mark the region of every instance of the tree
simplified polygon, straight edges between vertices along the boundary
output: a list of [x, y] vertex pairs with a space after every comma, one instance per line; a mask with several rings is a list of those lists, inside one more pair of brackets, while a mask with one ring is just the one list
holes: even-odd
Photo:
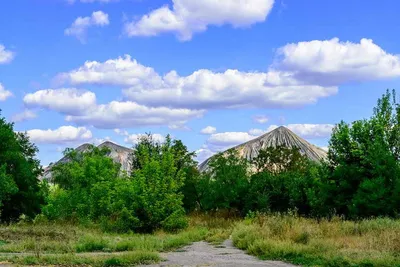
[[337, 213], [353, 217], [384, 216], [396, 216], [399, 212], [400, 168], [399, 164], [400, 154], [400, 108], [396, 100], [395, 91], [388, 90], [378, 102], [370, 119], [356, 121], [351, 124], [347, 124], [343, 121], [334, 128], [330, 142], [328, 156], [331, 174], [324, 183], [326, 190], [324, 195], [326, 203], [335, 209]]
[[184, 163], [177, 161], [178, 151], [183, 151], [182, 149], [178, 150], [177, 146], [173, 147], [171, 139], [168, 134], [164, 143], [158, 143], [153, 140], [151, 135], [149, 134], [140, 139], [139, 143], [134, 147], [132, 179], [134, 196], [133, 208], [133, 217], [137, 218], [136, 225], [133, 226], [135, 231], [147, 232], [151, 232], [159, 228], [171, 231], [186, 227], [187, 223], [183, 206], [183, 195], [180, 190], [184, 184], [185, 177], [185, 173], [183, 169]]
[[237, 151], [231, 149], [224, 153], [220, 153], [212, 158], [209, 164], [209, 170], [203, 177], [200, 186], [203, 188], [204, 192], [202, 200], [202, 208], [210, 210], [221, 209], [234, 210], [242, 212], [244, 208], [249, 182], [248, 170], [249, 168], [249, 163], [246, 159], [242, 158], [238, 155]]
[[97, 221], [104, 216], [109, 216], [112, 212], [112, 203], [117, 200], [112, 198], [115, 185], [117, 181], [120, 168], [120, 164], [115, 163], [111, 158], [107, 157], [109, 149], [105, 148], [98, 148], [92, 145], [83, 152], [79, 152], [72, 149], [67, 149], [63, 152], [67, 160], [66, 162], [57, 164], [52, 167], [52, 178], [57, 187], [51, 192], [47, 206], [43, 208], [43, 213], [50, 219], [75, 220], [90, 220]]
[[310, 214], [310, 207], [307, 194], [311, 184], [314, 170], [317, 166], [309, 161], [305, 156], [301, 155], [299, 149], [295, 148], [289, 148], [282, 145], [277, 147], [270, 147], [260, 150], [258, 155], [252, 162], [256, 172], [251, 176], [249, 190], [246, 200], [246, 210], [250, 210], [282, 212], [286, 212], [291, 209], [296, 210], [302, 214]]
[[294, 170], [299, 171], [304, 170], [308, 163], [308, 159], [300, 153], [300, 148], [290, 148], [282, 145], [275, 147], [268, 147], [260, 150], [257, 156], [253, 159], [252, 164], [256, 168], [257, 172], [267, 171], [273, 173], [279, 173], [285, 171], [292, 171]]
[[0, 220], [4, 222], [17, 221], [22, 214], [26, 215], [28, 218], [32, 218], [41, 211], [41, 206], [45, 203], [44, 189], [38, 178], [42, 171], [39, 162], [35, 157], [38, 150], [36, 146], [30, 142], [28, 136], [24, 133], [18, 133], [14, 131], [12, 123], [7, 123], [5, 119], [0, 116], [0, 187], [0, 200], [4, 204], [0, 208]]

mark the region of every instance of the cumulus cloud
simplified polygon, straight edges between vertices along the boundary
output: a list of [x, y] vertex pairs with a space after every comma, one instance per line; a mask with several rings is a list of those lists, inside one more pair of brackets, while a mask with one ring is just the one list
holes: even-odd
[[269, 120], [269, 118], [267, 116], [263, 115], [257, 115], [253, 117], [253, 120], [258, 123], [263, 124], [268, 122]]
[[253, 136], [260, 136], [266, 133], [267, 132], [268, 132], [267, 130], [257, 129], [250, 129], [248, 133]]
[[4, 87], [0, 82], [0, 101], [4, 101], [8, 98], [12, 96], [12, 93], [4, 88]]
[[245, 0], [241, 1], [233, 0], [225, 0], [221, 1], [209, 0], [196, 1], [190, 0], [172, 0], [173, 3], [172, 8], [165, 6], [158, 8], [143, 16], [139, 19], [125, 24], [124, 30], [127, 36], [155, 36], [164, 33], [174, 33], [181, 41], [187, 41], [191, 39], [194, 33], [202, 32], [206, 31], [209, 26], [215, 26], [230, 25], [236, 28], [248, 27], [254, 24], [265, 21], [273, 6], [275, 0]]
[[179, 122], [168, 125], [168, 128], [172, 130], [189, 131], [191, 131], [191, 128], [185, 125], [186, 121], [182, 122]]
[[277, 71], [271, 71], [266, 73], [254, 72], [246, 72], [230, 69], [222, 73], [218, 73], [203, 69], [194, 72], [188, 76], [179, 76], [176, 71], [171, 71], [162, 77], [152, 68], [142, 65], [128, 55], [103, 62], [89, 61], [77, 69], [58, 75], [58, 80], [75, 84], [117, 85], [125, 87], [123, 93], [130, 100], [149, 106], [168, 106], [180, 108], [208, 109], [215, 108], [242, 108], [261, 107], [265, 108], [297, 106], [316, 102], [320, 98], [329, 96], [337, 92], [337, 88], [306, 84], [296, 80], [291, 73], [285, 73]]
[[[151, 107], [163, 107], [193, 109], [269, 108], [284, 108], [297, 107], [317, 102], [319, 99], [336, 94], [341, 83], [354, 80], [361, 81], [368, 79], [376, 79], [400, 76], [400, 63], [399, 57], [388, 53], [368, 39], [362, 39], [359, 44], [347, 42], [340, 42], [337, 38], [333, 40], [304, 42], [289, 44], [279, 49], [278, 56], [267, 72], [247, 72], [233, 69], [229, 69], [223, 72], [217, 72], [205, 69], [199, 69], [186, 76], [179, 75], [176, 71], [172, 70], [164, 74], [160, 74], [152, 68], [141, 64], [128, 55], [102, 62], [92, 61], [86, 61], [82, 67], [57, 75], [59, 81], [77, 85], [85, 84], [119, 86], [123, 87], [123, 93], [126, 99]], [[266, 117], [259, 117], [258, 122], [266, 122]]]
[[12, 121], [16, 122], [20, 122], [36, 118], [37, 116], [37, 115], [34, 111], [27, 109], [23, 111], [12, 116]]
[[15, 55], [15, 53], [11, 51], [7, 50], [6, 50], [5, 46], [4, 46], [0, 44], [0, 64], [5, 64], [9, 63], [14, 59]]
[[211, 126], [206, 126], [208, 127], [203, 128], [200, 133], [203, 134], [209, 135], [210, 134], [214, 134], [216, 132], [216, 128]]
[[91, 139], [92, 135], [91, 131], [84, 127], [62, 126], [57, 129], [53, 130], [49, 129], [48, 130], [36, 129], [28, 130], [27, 133], [33, 143], [38, 143], [61, 144], [62, 143], [78, 142]]
[[206, 146], [203, 146], [203, 147], [195, 151], [196, 155], [196, 160], [200, 163], [201, 163], [207, 159], [215, 154], [215, 152], [211, 150]]
[[75, 88], [63, 88], [61, 89], [51, 89], [41, 90], [25, 95], [23, 99], [25, 105], [30, 108], [44, 108], [71, 115], [76, 115], [88, 112], [91, 109], [95, 107], [96, 103], [96, 96], [93, 92], [85, 91], [81, 91]]
[[82, 126], [88, 125], [104, 129], [157, 125], [179, 126], [183, 128], [185, 124], [188, 120], [201, 117], [204, 114], [205, 110], [178, 109], [163, 107], [149, 107], [130, 101], [113, 101], [106, 104], [100, 104], [96, 103], [96, 96], [93, 92], [78, 90], [74, 88], [65, 88], [61, 89], [52, 89], [42, 90], [29, 94], [24, 97], [25, 106], [29, 108], [43, 108], [65, 114], [67, 121], [76, 123]]
[[102, 27], [110, 24], [108, 16], [108, 14], [101, 11], [94, 11], [91, 16], [83, 17], [78, 17], [72, 24], [69, 28], [65, 29], [64, 34], [68, 36], [73, 36], [83, 43], [85, 43], [88, 28], [95, 26], [99, 26]]
[[257, 136], [254, 136], [246, 132], [225, 132], [221, 133], [217, 133], [213, 134], [208, 138], [207, 143], [212, 145], [221, 146], [231, 146], [240, 144], [251, 140], [255, 138]]
[[129, 134], [128, 131], [116, 128], [115, 130], [114, 128], [114, 132], [119, 135], [126, 136], [130, 135]]
[[[131, 134], [133, 135], [129, 135], [124, 139], [125, 143], [133, 144], [134, 145], [138, 143], [142, 137], [146, 137], [148, 135], [144, 134]], [[165, 137], [163, 135], [159, 134], [151, 134], [152, 138], [155, 142], [157, 142], [161, 143], [165, 141]]]
[[[331, 124], [289, 124], [284, 126], [286, 127], [295, 133], [302, 137], [307, 139], [320, 138], [326, 138], [330, 136], [335, 125]], [[268, 132], [275, 129], [276, 128], [280, 126], [276, 125], [272, 125], [267, 129], [267, 133]]]
[[97, 128], [107, 129], [111, 129], [120, 127], [124, 128], [128, 127], [143, 126], [166, 125], [172, 124], [175, 122], [181, 123], [180, 122], [195, 118], [201, 117], [205, 110], [174, 109], [163, 107], [158, 107], [154, 108], [141, 105], [134, 102], [126, 101], [127, 102], [112, 101], [111, 103], [98, 105], [89, 112], [84, 114], [67, 116], [65, 120], [76, 123], [79, 125], [91, 125]]
[[342, 42], [337, 38], [332, 39], [323, 41], [317, 40], [288, 44], [278, 50], [278, 62], [275, 63], [275, 67], [285, 71], [293, 72], [296, 78], [310, 82], [324, 85], [331, 84], [335, 85], [347, 82], [372, 80], [396, 77], [400, 76], [400, 56], [388, 53], [373, 42], [373, 40], [364, 38], [358, 43], [346, 42]]

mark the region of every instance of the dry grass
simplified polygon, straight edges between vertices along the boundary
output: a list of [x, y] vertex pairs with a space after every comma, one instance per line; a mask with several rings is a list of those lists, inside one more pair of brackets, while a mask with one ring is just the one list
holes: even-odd
[[233, 241], [236, 246], [264, 259], [282, 260], [307, 266], [400, 266], [400, 221], [389, 219], [374, 219], [357, 222], [346, 221], [336, 218], [330, 221], [326, 220], [318, 221], [294, 216], [274, 215], [260, 216], [253, 219], [244, 221], [236, 225], [232, 233]]
[[[171, 251], [197, 241], [205, 240], [214, 244], [219, 244], [231, 236], [236, 246], [263, 259], [281, 260], [305, 266], [375, 266], [400, 267], [400, 220], [386, 219], [374, 219], [357, 222], [345, 221], [335, 217], [332, 221], [324, 220], [319, 221], [288, 215], [273, 215], [259, 216], [245, 220], [231, 216], [230, 214], [220, 213], [216, 214], [194, 214], [190, 216], [189, 227], [185, 230], [173, 234], [160, 231], [151, 235], [135, 234], [124, 234], [104, 233], [95, 224], [84, 227], [58, 223], [20, 224], [0, 228], [0, 252], [23, 252], [31, 254], [0, 258], [0, 262], [6, 260], [20, 264], [71, 264], [110, 265], [114, 262], [123, 265], [135, 264], [142, 261], [155, 262], [160, 251]], [[90, 256], [82, 252], [100, 252], [108, 255]]]

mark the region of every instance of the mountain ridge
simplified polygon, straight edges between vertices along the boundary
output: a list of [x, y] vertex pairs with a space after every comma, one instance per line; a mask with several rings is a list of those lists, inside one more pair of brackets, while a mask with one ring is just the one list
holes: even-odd
[[[314, 161], [321, 161], [327, 157], [327, 152], [321, 148], [317, 146], [310, 143], [297, 135], [289, 129], [283, 126], [280, 126], [271, 131], [251, 140], [228, 149], [221, 153], [225, 153], [230, 150], [235, 150], [239, 152], [239, 156], [251, 160], [256, 157], [257, 157], [259, 150], [269, 147], [285, 146], [291, 148], [299, 148], [301, 154]], [[214, 156], [211, 157], [202, 162], [199, 166], [199, 170], [202, 172], [208, 170], [208, 164]]]
[[[130, 158], [133, 151], [132, 149], [117, 144], [110, 141], [106, 141], [96, 146], [99, 148], [107, 147], [110, 151], [107, 156], [114, 160], [114, 162], [121, 164], [121, 170], [129, 174], [131, 173], [131, 162]], [[50, 165], [45, 168], [43, 174], [39, 179], [50, 181], [52, 177], [51, 172], [52, 167], [58, 164], [66, 163], [69, 161], [68, 157], [64, 156], [62, 158], [53, 164]], [[96, 147], [94, 144], [84, 143], [73, 150], [81, 153], [87, 151], [92, 145]]]

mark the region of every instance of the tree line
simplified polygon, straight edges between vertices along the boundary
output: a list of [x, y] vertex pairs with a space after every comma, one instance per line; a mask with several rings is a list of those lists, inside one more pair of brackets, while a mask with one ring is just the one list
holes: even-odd
[[0, 218], [2, 222], [11, 222], [20, 219], [22, 215], [30, 219], [100, 224], [105, 231], [121, 231], [150, 232], [159, 229], [174, 231], [187, 227], [186, 214], [194, 211], [211, 212], [219, 210], [227, 210], [233, 214], [243, 216], [257, 212], [286, 212], [293, 211], [303, 216], [322, 218], [329, 218], [337, 214], [349, 219], [384, 216], [399, 217], [400, 206], [400, 108], [397, 102], [395, 91], [387, 91], [378, 101], [370, 118], [349, 123], [341, 122], [334, 127], [330, 140], [327, 159], [321, 162], [312, 162], [300, 153], [298, 149], [284, 147], [266, 148], [260, 151], [257, 157], [251, 161], [242, 158], [233, 150], [218, 154], [211, 159], [208, 170], [202, 173], [198, 171], [195, 156], [180, 140], [173, 140], [168, 136], [163, 143], [154, 141], [150, 135], [144, 136], [134, 148], [132, 158], [132, 171], [130, 175], [120, 173], [120, 166], [107, 156], [107, 149], [93, 146], [82, 154], [70, 149], [64, 152], [70, 161], [52, 166], [52, 175], [55, 185], [50, 187], [46, 182], [40, 182], [38, 178], [42, 171], [39, 162], [35, 157], [38, 150], [25, 134], [14, 132], [12, 123], [7, 123], [4, 118], [0, 118]]

